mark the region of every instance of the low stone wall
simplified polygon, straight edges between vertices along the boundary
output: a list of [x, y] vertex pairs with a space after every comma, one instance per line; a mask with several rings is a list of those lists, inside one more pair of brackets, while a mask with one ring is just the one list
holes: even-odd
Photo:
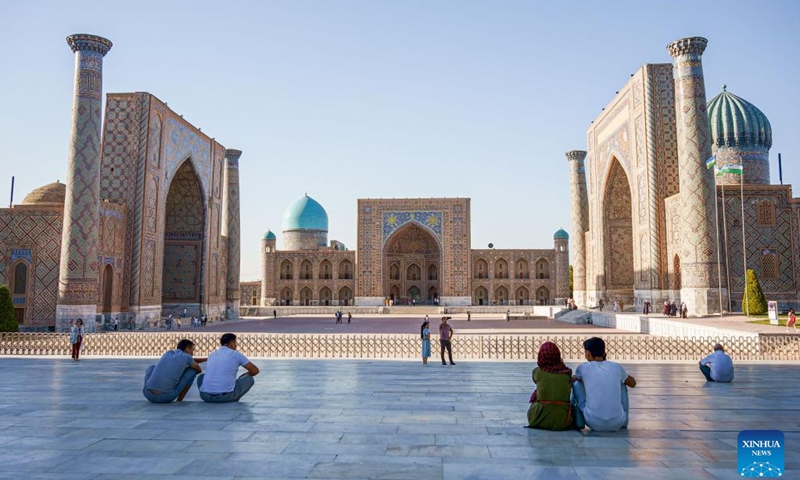
[[341, 310], [345, 315], [349, 312], [355, 315], [373, 315], [380, 314], [417, 315], [421, 317], [427, 314], [435, 316], [442, 314], [446, 311], [448, 315], [466, 314], [467, 310], [474, 314], [495, 314], [502, 318], [508, 310], [514, 316], [526, 315], [534, 317], [553, 318], [554, 314], [565, 309], [559, 306], [467, 306], [442, 306], [438, 307], [427, 305], [419, 306], [394, 306], [390, 307], [376, 306], [240, 306], [240, 317], [273, 317], [273, 310], [280, 316], [305, 315], [332, 315], [337, 311]]
[[659, 336], [686, 338], [715, 337], [748, 337], [757, 338], [760, 334], [753, 332], [745, 332], [737, 330], [701, 325], [663, 318], [655, 318], [637, 314], [617, 314], [601, 312], [591, 312], [592, 324], [599, 326], [613, 328], [620, 330]]
[[[250, 357], [299, 358], [395, 359], [416, 359], [420, 357], [420, 340], [417, 335], [401, 334], [283, 334], [237, 333], [239, 349]], [[756, 337], [721, 337], [717, 336], [686, 338], [610, 334], [600, 336], [607, 341], [608, 358], [612, 360], [698, 360], [712, 351], [713, 345], [718, 342], [724, 343], [727, 352], [736, 360], [800, 360], [800, 335], [764, 335]], [[485, 360], [525, 360], [534, 362], [540, 345], [547, 340], [558, 344], [565, 360], [584, 361], [583, 342], [588, 335], [549, 334], [545, 335], [459, 335], [452, 340], [454, 359]], [[205, 357], [218, 346], [219, 334], [187, 332], [119, 332], [86, 335], [82, 355], [159, 357], [164, 351], [174, 348], [180, 338], [191, 338], [197, 345], [195, 355]], [[0, 355], [47, 355], [68, 357], [71, 351], [67, 335], [54, 333], [1, 333], [0, 338]], [[432, 336], [433, 362], [439, 357], [439, 342]]]

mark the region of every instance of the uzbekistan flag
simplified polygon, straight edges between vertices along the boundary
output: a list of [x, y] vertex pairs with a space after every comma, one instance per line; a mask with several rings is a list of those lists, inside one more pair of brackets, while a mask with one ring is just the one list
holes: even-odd
[[710, 169], [714, 167], [716, 162], [715, 156], [711, 156], [705, 163], [707, 168]]
[[743, 175], [743, 164], [735, 165], [729, 164], [719, 169], [718, 175], [724, 174], [729, 173], [727, 174]]

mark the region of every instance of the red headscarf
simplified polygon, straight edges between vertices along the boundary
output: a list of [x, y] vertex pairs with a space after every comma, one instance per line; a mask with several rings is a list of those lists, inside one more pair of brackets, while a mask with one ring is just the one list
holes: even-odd
[[572, 370], [565, 365], [562, 360], [560, 350], [556, 344], [548, 341], [542, 344], [538, 352], [537, 361], [538, 367], [542, 370], [551, 373], [572, 375]]

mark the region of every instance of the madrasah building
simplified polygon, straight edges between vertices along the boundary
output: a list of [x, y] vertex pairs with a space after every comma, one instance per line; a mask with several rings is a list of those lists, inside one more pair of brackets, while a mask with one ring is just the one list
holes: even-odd
[[[392, 199], [358, 199], [357, 204], [357, 249], [349, 250], [340, 242], [328, 239], [328, 215], [324, 208], [311, 197], [305, 195], [288, 207], [283, 217], [282, 250], [276, 249], [277, 235], [268, 230], [261, 240], [262, 280], [255, 282], [242, 282], [242, 306], [368, 306], [422, 304], [448, 306], [471, 306], [549, 305], [554, 302], [561, 303], [569, 294], [568, 265], [568, 233], [562, 230], [556, 231], [551, 249], [471, 249], [470, 198]], [[271, 315], [273, 308], [268, 308], [256, 314]]]
[[[800, 296], [800, 201], [792, 196], [791, 186], [770, 184], [769, 150], [772, 144], [772, 128], [766, 116], [752, 104], [726, 89], [707, 102], [702, 60], [708, 41], [701, 37], [679, 39], [666, 46], [673, 63], [645, 64], [633, 75], [587, 129], [587, 150], [568, 151], [572, 208], [572, 262], [574, 269], [574, 297], [578, 305], [589, 307], [616, 300], [639, 310], [646, 300], [656, 306], [666, 301], [686, 302], [690, 315], [704, 315], [724, 311], [741, 311], [746, 268], [756, 271], [767, 300], [777, 300], [781, 308], [797, 307]], [[742, 165], [741, 176], [732, 166]]]
[[144, 92], [107, 94], [103, 106], [102, 85], [103, 59], [113, 45], [108, 39], [79, 33], [66, 38], [75, 56], [73, 107], [66, 183], [55, 182], [36, 189], [14, 206], [0, 210], [0, 284], [9, 285], [15, 314], [21, 330], [67, 329], [71, 320], [82, 319], [88, 333], [116, 318], [123, 326], [130, 320], [140, 327], [157, 321], [161, 317], [186, 310], [189, 315], [206, 314], [211, 321], [239, 316], [239, 191], [238, 162], [242, 151], [228, 149], [177, 114], [152, 94]]

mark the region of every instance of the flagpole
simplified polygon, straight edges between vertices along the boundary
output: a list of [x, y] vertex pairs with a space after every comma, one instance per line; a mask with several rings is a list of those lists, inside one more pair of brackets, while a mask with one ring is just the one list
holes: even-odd
[[[720, 317], [724, 316], [723, 315], [722, 290], [721, 292], [722, 285], [721, 280], [721, 255], [720, 246], [719, 223], [719, 216], [717, 194], [716, 174], [713, 175], [715, 187], [714, 190], [714, 200], [716, 223], [716, 242], [718, 266], [718, 285], [719, 305]], [[711, 173], [716, 173], [716, 170]]]
[[743, 256], [744, 278], [745, 305], [748, 305], [746, 316], [749, 317], [749, 295], [746, 282], [747, 282], [747, 262], [746, 239], [745, 227], [744, 206], [744, 192], [743, 188], [744, 182], [744, 177], [745, 173], [742, 167], [740, 178], [741, 211], [742, 235]]
[[728, 246], [729, 246], [727, 232], [726, 206], [725, 191], [725, 184], [721, 184], [722, 196], [723, 224], [723, 233], [726, 250], [726, 278], [728, 293], [728, 311], [732, 313], [732, 302], [731, 298], [732, 292], [731, 287], [730, 264], [730, 260]]

